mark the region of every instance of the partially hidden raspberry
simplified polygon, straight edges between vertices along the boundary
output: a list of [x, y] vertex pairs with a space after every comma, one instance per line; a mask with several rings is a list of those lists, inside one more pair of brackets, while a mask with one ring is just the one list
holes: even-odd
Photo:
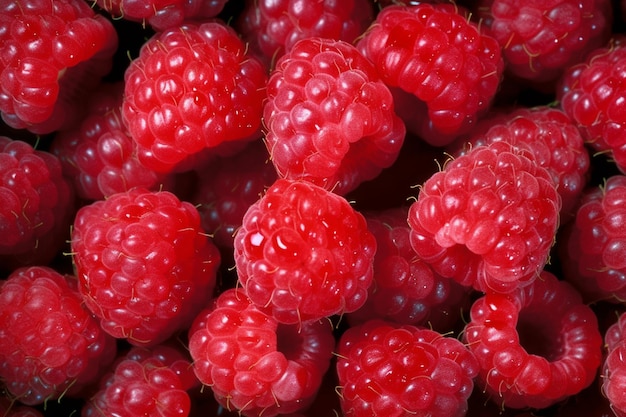
[[113, 64], [112, 58], [118, 46], [117, 34], [111, 22], [101, 15], [95, 13], [87, 2], [79, 0], [8, 0], [0, 4], [0, 61], [0, 112], [5, 123], [16, 129], [27, 129], [38, 134], [50, 133], [63, 127], [72, 125], [76, 117], [81, 114], [81, 96], [92, 89], [111, 69]]
[[406, 416], [435, 417], [464, 416], [467, 411], [467, 401], [474, 387], [474, 379], [478, 372], [478, 364], [473, 354], [457, 339], [445, 336], [433, 330], [407, 325], [390, 324], [380, 320], [372, 320], [360, 325], [351, 327], [342, 334], [337, 347], [337, 367], [341, 407], [345, 417], [370, 416]]
[[32, 265], [44, 265], [50, 262], [59, 252], [69, 236], [69, 229], [74, 211], [74, 194], [68, 182], [63, 176], [60, 162], [57, 157], [48, 152], [34, 149], [29, 143], [0, 136], [0, 236], [0, 269], [10, 270], [19, 266]]
[[353, 46], [345, 42], [319, 38], [310, 38], [298, 42], [278, 62], [268, 81], [267, 90], [268, 99], [264, 108], [264, 121], [267, 127], [265, 141], [273, 163], [282, 178], [304, 179], [342, 195], [356, 188], [361, 182], [375, 178], [383, 169], [393, 164], [397, 157], [404, 140], [405, 132], [404, 122], [395, 114], [392, 95], [387, 87], [381, 80], [372, 64]]
[[604, 395], [608, 400], [614, 413], [618, 417], [622, 417], [626, 416], [626, 354], [626, 332], [624, 331], [626, 324], [626, 314], [622, 313], [616, 322], [608, 328], [605, 334], [604, 340], [606, 348], [606, 354], [602, 366], [602, 377], [601, 388]]
[[0, 283], [0, 376], [10, 395], [22, 404], [37, 405], [64, 395], [77, 396], [91, 384], [97, 383], [101, 374], [113, 360], [116, 352], [115, 340], [101, 329], [98, 322], [84, 306], [74, 277], [63, 275], [48, 267], [32, 266], [17, 269]]
[[396, 5], [383, 8], [371, 26], [358, 41], [357, 46], [374, 64], [383, 81], [396, 92], [396, 108], [410, 130], [432, 145], [441, 146], [448, 144], [458, 135], [467, 132], [481, 114], [489, 109], [500, 82], [504, 66], [497, 41], [479, 26], [470, 21], [467, 10], [453, 4], [421, 4], [410, 6]]
[[602, 356], [602, 338], [595, 314], [571, 285], [544, 270], [532, 284], [512, 293], [506, 294], [489, 293], [475, 301], [470, 312], [470, 321], [464, 330], [464, 338], [469, 348], [475, 355], [480, 365], [480, 371], [475, 383], [488, 393], [492, 401], [509, 408], [545, 408], [581, 391], [593, 382], [600, 365]]
[[236, 232], [234, 244], [234, 256], [240, 283], [244, 291], [254, 304], [271, 315], [282, 323], [291, 324], [312, 321], [333, 315], [355, 311], [365, 303], [368, 289], [373, 280], [373, 265], [376, 243], [374, 236], [369, 231], [364, 217], [350, 206], [344, 198], [308, 182], [283, 179], [278, 179], [259, 200], [249, 207], [244, 216], [241, 228]]
[[0, 414], [4, 417], [44, 417], [42, 413], [37, 409], [35, 407], [23, 405], [16, 401], [17, 400], [12, 400], [7, 397], [0, 397]]
[[469, 309], [471, 291], [450, 278], [445, 278], [434, 272], [430, 265], [420, 259], [411, 246], [410, 241], [411, 230], [407, 222], [408, 208], [403, 207], [376, 212], [364, 212], [368, 228], [376, 239], [377, 249], [374, 260], [374, 281], [369, 290], [367, 300], [363, 307], [347, 315], [348, 322], [352, 325], [361, 324], [368, 320], [377, 318], [396, 323], [428, 327], [441, 333], [445, 333], [453, 329], [459, 321], [459, 312]]
[[189, 330], [189, 350], [192, 357], [195, 374], [200, 381], [211, 388], [217, 401], [227, 410], [235, 411], [244, 416], [273, 416], [299, 412], [310, 406], [320, 386], [323, 376], [329, 367], [335, 343], [330, 322], [324, 319], [293, 325], [281, 324], [254, 305], [240, 289], [230, 289], [221, 293], [210, 307], [200, 313]]
[[122, 114], [131, 135], [138, 145], [138, 154], [140, 161], [150, 168], [160, 172], [170, 172], [186, 159], [226, 142], [257, 138], [261, 127], [261, 117], [267, 77], [264, 67], [259, 60], [247, 53], [247, 48], [232, 28], [217, 19], [197, 24], [188, 22], [182, 26], [156, 33], [143, 44], [137, 57], [131, 62], [124, 75], [125, 87]]
[[116, 194], [82, 207], [76, 215], [71, 236], [71, 247], [80, 291], [88, 308], [98, 317], [104, 330], [117, 338], [123, 338], [135, 346], [154, 346], [186, 327], [212, 297], [220, 260], [219, 251], [201, 228], [199, 212], [191, 203], [180, 200], [171, 192], [135, 188], [127, 192]]
[[139, 347], [133, 347], [116, 361], [111, 371], [101, 379], [99, 390], [88, 399], [82, 410], [82, 416], [87, 417], [114, 416], [173, 416], [186, 417], [190, 414], [191, 400], [188, 391], [199, 383], [193, 372], [190, 359], [178, 350], [166, 345], [158, 345], [151, 348]]
[[453, 278], [463, 285], [471, 286], [480, 291], [508, 292], [532, 282], [547, 263], [559, 224], [560, 198], [549, 172], [538, 164], [530, 152], [501, 141], [474, 148], [466, 154], [447, 162], [439, 172], [435, 173], [421, 186], [417, 199], [410, 207], [408, 219], [412, 231], [411, 244], [419, 256], [433, 267], [440, 275]]

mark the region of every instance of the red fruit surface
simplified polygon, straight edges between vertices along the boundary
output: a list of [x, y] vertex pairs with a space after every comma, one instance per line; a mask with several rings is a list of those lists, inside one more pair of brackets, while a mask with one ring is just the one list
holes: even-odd
[[212, 297], [220, 260], [220, 253], [201, 228], [199, 213], [194, 206], [165, 191], [152, 192], [141, 188], [135, 188], [127, 192], [115, 194], [104, 200], [97, 201], [83, 207], [77, 212], [72, 231], [71, 247], [80, 291], [87, 306], [99, 319], [104, 330], [117, 338], [123, 338], [135, 346], [154, 346], [186, 327]]
[[78, 395], [86, 386], [97, 382], [103, 370], [113, 361], [116, 350], [115, 340], [99, 328], [98, 322], [84, 306], [74, 277], [65, 276], [48, 267], [35, 266], [17, 269], [0, 283], [0, 377], [10, 396], [27, 405], [37, 405], [64, 395]]
[[297, 325], [283, 325], [256, 307], [240, 289], [230, 289], [221, 293], [211, 306], [199, 314], [189, 331], [189, 350], [193, 359], [194, 372], [200, 381], [211, 388], [218, 402], [229, 411], [236, 411], [244, 416], [273, 416], [298, 412], [307, 408], [315, 397], [325, 373], [329, 366], [335, 344], [331, 323], [326, 320], [311, 321]]
[[22, 405], [18, 402], [13, 401], [6, 397], [0, 397], [0, 414], [4, 417], [43, 417], [43, 414], [35, 408], [30, 406]]
[[626, 352], [626, 334], [623, 329], [626, 323], [626, 316], [623, 312], [618, 318], [616, 322], [607, 329], [604, 338], [607, 353], [602, 364], [602, 379], [601, 388], [604, 395], [608, 400], [615, 415], [619, 417], [626, 417], [626, 363], [623, 356]]

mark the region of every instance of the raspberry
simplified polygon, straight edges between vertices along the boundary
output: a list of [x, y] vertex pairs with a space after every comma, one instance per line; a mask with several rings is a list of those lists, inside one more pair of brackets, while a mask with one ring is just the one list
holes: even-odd
[[520, 79], [529, 81], [534, 85], [551, 83], [551, 89], [567, 68], [583, 60], [590, 51], [608, 42], [612, 21], [612, 8], [610, 0], [593, 0], [589, 1], [567, 0], [554, 0], [546, 2], [536, 1], [531, 2], [520, 0], [481, 0], [475, 6], [478, 18], [491, 29], [492, 35], [498, 42], [501, 47], [507, 71]]
[[531, 153], [506, 142], [500, 141], [475, 148], [466, 154], [447, 162], [441, 171], [432, 175], [421, 187], [417, 200], [411, 205], [408, 220], [412, 230], [411, 243], [417, 254], [442, 276], [452, 278], [466, 286], [471, 286], [480, 291], [508, 292], [532, 282], [546, 264], [558, 226], [561, 202], [549, 172], [538, 164]]
[[48, 152], [36, 150], [28, 143], [0, 136], [0, 236], [0, 269], [11, 269], [21, 266], [49, 263], [57, 254], [67, 238], [67, 233], [74, 210], [74, 197], [71, 187], [62, 175], [61, 165], [58, 159]]
[[138, 144], [138, 154], [140, 161], [150, 168], [160, 172], [171, 172], [177, 164], [207, 148], [213, 148], [224, 142], [256, 138], [261, 126], [262, 107], [265, 96], [266, 74], [263, 66], [258, 60], [247, 53], [246, 47], [234, 30], [220, 21], [215, 20], [199, 24], [190, 23], [157, 33], [144, 43], [137, 58], [132, 61], [125, 73], [125, 87], [122, 115], [132, 136]]
[[159, 345], [152, 348], [134, 347], [117, 361], [112, 372], [102, 379], [100, 389], [87, 402], [82, 411], [83, 417], [116, 416], [176, 416], [185, 417], [189, 415], [191, 404], [191, 400], [187, 391], [199, 383], [194, 375], [189, 359], [176, 349], [165, 345]]
[[0, 414], [4, 417], [45, 417], [36, 408], [29, 406], [21, 405], [12, 401], [7, 398], [0, 397]]
[[196, 376], [204, 384], [210, 386], [218, 402], [228, 410], [235, 410], [242, 416], [271, 416], [298, 412], [309, 406], [320, 386], [324, 374], [329, 367], [335, 343], [330, 322], [324, 320], [307, 322], [300, 325], [287, 325], [279, 323], [259, 309], [239, 289], [230, 289], [221, 293], [211, 306], [198, 315], [189, 332], [189, 347]]
[[272, 315], [279, 322], [289, 324], [313, 321], [336, 314], [348, 313], [356, 310], [364, 304], [373, 275], [373, 265], [376, 243], [374, 236], [368, 231], [364, 217], [350, 206], [344, 198], [308, 182], [278, 179], [257, 202], [251, 205], [244, 215], [242, 225], [235, 236], [234, 247], [234, 256], [240, 283], [247, 295], [256, 306]]
[[194, 206], [177, 198], [174, 194], [164, 191], [152, 192], [138, 187], [127, 192], [115, 194], [104, 200], [97, 201], [83, 207], [77, 213], [73, 226], [71, 245], [81, 293], [87, 306], [99, 319], [104, 330], [117, 338], [125, 338], [134, 346], [154, 346], [188, 325], [211, 297], [220, 260], [219, 251], [201, 229], [199, 215]]
[[595, 301], [602, 299], [621, 303], [626, 297], [626, 175], [616, 175], [607, 179], [603, 186], [590, 188], [585, 193], [576, 214], [575, 222], [568, 226], [563, 234], [562, 244], [559, 248], [565, 278], [583, 293], [586, 300]]
[[48, 267], [33, 266], [17, 269], [0, 283], [0, 377], [11, 395], [23, 404], [30, 405], [42, 404], [46, 400], [66, 395], [77, 395], [88, 385], [97, 381], [101, 372], [113, 361], [116, 350], [115, 340], [100, 329], [97, 321], [83, 305], [74, 277], [65, 276]]
[[357, 46], [365, 56], [371, 59], [384, 82], [398, 92], [396, 107], [405, 121], [408, 129], [433, 145], [442, 146], [451, 142], [456, 136], [469, 130], [479, 115], [489, 108], [500, 81], [503, 69], [503, 62], [497, 42], [479, 27], [470, 21], [466, 10], [452, 4], [422, 4], [412, 6], [389, 6], [382, 9], [375, 21], [360, 39]]
[[337, 362], [341, 406], [345, 416], [414, 416], [425, 417], [464, 416], [467, 410], [467, 402], [474, 385], [473, 380], [478, 371], [478, 365], [473, 355], [456, 339], [444, 336], [437, 332], [409, 325], [393, 325], [380, 320], [372, 320], [360, 325], [349, 328], [341, 337], [338, 343]]
[[569, 68], [563, 76], [560, 87], [557, 91], [557, 97], [564, 112], [568, 114], [579, 128], [584, 139], [596, 151], [608, 153], [616, 165], [622, 172], [626, 172], [626, 116], [623, 107], [623, 98], [626, 93], [626, 85], [623, 81], [623, 69], [626, 64], [626, 49], [624, 36], [615, 36], [607, 46], [594, 50], [585, 61]]
[[267, 89], [268, 99], [264, 108], [264, 119], [268, 129], [265, 139], [272, 161], [281, 177], [293, 179], [304, 179], [342, 195], [354, 189], [362, 182], [376, 177], [383, 169], [392, 165], [398, 155], [405, 136], [404, 124], [394, 111], [393, 98], [369, 61], [353, 46], [345, 42], [318, 38], [309, 38], [296, 43], [278, 62], [268, 82]]
[[581, 296], [574, 288], [547, 271], [543, 271], [537, 280], [516, 292], [505, 294], [489, 293], [475, 301], [470, 312], [470, 321], [467, 325], [464, 334], [468, 347], [475, 355], [480, 365], [480, 370], [476, 383], [487, 391], [495, 402], [510, 408], [545, 408], [579, 392], [592, 383], [600, 365], [602, 337], [598, 328], [598, 322], [591, 308], [583, 303]]
[[304, 0], [246, 0], [243, 11], [236, 22], [236, 28], [255, 53], [269, 68], [279, 58], [292, 48], [298, 40], [318, 37], [352, 43], [360, 36], [374, 19], [374, 12], [370, 0], [351, 0], [333, 1], [327, 0], [311, 2]]
[[603, 376], [601, 388], [603, 393], [608, 400], [615, 415], [619, 417], [626, 417], [626, 397], [624, 394], [626, 386], [626, 363], [623, 358], [626, 353], [626, 334], [623, 329], [626, 323], [626, 314], [622, 313], [616, 322], [607, 329], [604, 340], [607, 352], [602, 365], [602, 374]]
[[365, 212], [368, 228], [376, 239], [377, 249], [374, 260], [374, 281], [369, 290], [367, 300], [364, 306], [352, 313], [348, 314], [348, 320], [351, 325], [361, 324], [368, 320], [377, 318], [401, 324], [422, 325], [443, 333], [450, 331], [459, 320], [459, 311], [469, 307], [469, 291], [452, 279], [442, 277], [433, 271], [431, 267], [417, 256], [410, 244], [410, 229], [407, 223], [408, 208], [403, 207], [376, 212]]
[[12, 0], [3, 2], [0, 6], [0, 56], [0, 112], [5, 123], [16, 129], [27, 129], [38, 134], [45, 134], [73, 124], [74, 119], [81, 113], [80, 95], [94, 87], [100, 78], [107, 74], [112, 67], [112, 57], [117, 48], [117, 34], [110, 21], [94, 12], [87, 2], [79, 0]]

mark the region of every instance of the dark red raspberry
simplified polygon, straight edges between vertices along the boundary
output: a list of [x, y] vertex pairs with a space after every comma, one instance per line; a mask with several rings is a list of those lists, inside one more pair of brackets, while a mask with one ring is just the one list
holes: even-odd
[[22, 405], [14, 400], [11, 400], [7, 397], [0, 397], [0, 414], [4, 417], [44, 417], [42, 413], [34, 407]]
[[593, 382], [601, 362], [602, 353], [601, 348], [602, 340], [596, 317], [590, 307], [583, 303], [581, 296], [572, 286], [544, 270], [532, 284], [518, 291], [507, 294], [489, 293], [475, 301], [470, 312], [470, 321], [465, 328], [464, 337], [468, 347], [475, 355], [480, 365], [480, 371], [476, 383], [488, 393], [493, 401], [505, 407], [516, 408], [545, 408], [581, 391]]
[[342, 197], [308, 182], [278, 179], [257, 202], [250, 206], [244, 216], [241, 228], [237, 232], [234, 243], [234, 254], [239, 280], [245, 292], [255, 305], [282, 323], [291, 324], [312, 321], [333, 315], [353, 312], [365, 304], [368, 289], [373, 280], [373, 265], [376, 243], [374, 236], [369, 232], [365, 219]]
[[63, 177], [60, 161], [49, 152], [36, 150], [28, 143], [0, 136], [0, 236], [0, 269], [10, 270], [19, 266], [32, 265], [47, 265], [58, 253], [69, 236], [69, 229], [74, 211], [74, 195], [69, 184]]
[[410, 242], [411, 229], [407, 223], [408, 208], [403, 207], [376, 212], [365, 212], [368, 228], [376, 238], [377, 249], [374, 261], [374, 282], [370, 287], [367, 300], [363, 307], [347, 316], [350, 325], [361, 324], [370, 319], [378, 318], [397, 323], [428, 327], [442, 333], [450, 331], [459, 321], [459, 312], [470, 307], [470, 291], [452, 279], [441, 277], [425, 262], [420, 259], [412, 248]]
[[474, 385], [473, 381], [478, 371], [478, 365], [472, 353], [458, 340], [431, 330], [408, 325], [393, 325], [380, 320], [371, 320], [361, 325], [349, 328], [341, 337], [337, 350], [337, 369], [339, 384], [340, 401], [344, 416], [424, 416], [435, 417], [464, 416], [467, 411], [467, 402]]
[[504, 65], [497, 41], [472, 22], [466, 10], [453, 4], [421, 4], [413, 6], [389, 6], [382, 9], [375, 21], [360, 39], [357, 46], [374, 64], [384, 82], [397, 91], [396, 108], [410, 130], [431, 144], [441, 146], [450, 143], [456, 136], [469, 130], [479, 115], [488, 109], [499, 85]]
[[228, 410], [234, 410], [244, 416], [273, 416], [298, 412], [309, 407], [320, 386], [322, 378], [329, 366], [335, 344], [331, 324], [328, 320], [311, 321], [297, 325], [280, 324], [272, 317], [267, 315], [255, 306], [240, 289], [230, 289], [221, 293], [211, 306], [198, 315], [189, 332], [189, 350], [193, 359], [194, 372], [200, 381], [211, 388], [218, 402]]
[[220, 21], [214, 20], [199, 24], [190, 23], [157, 33], [144, 43], [137, 58], [132, 61], [125, 73], [125, 87], [122, 114], [129, 130], [138, 145], [139, 160], [150, 168], [160, 172], [171, 172], [177, 164], [207, 148], [213, 148], [224, 142], [257, 138], [260, 130], [263, 101], [265, 97], [266, 73], [260, 61], [247, 53], [247, 49], [234, 30]]
[[159, 345], [152, 348], [134, 347], [117, 361], [111, 373], [102, 378], [99, 391], [89, 398], [84, 407], [81, 415], [85, 417], [116, 416], [171, 416], [186, 417], [190, 414], [191, 400], [188, 391], [199, 383], [193, 372], [192, 366], [189, 358], [178, 350], [165, 345]]
[[383, 169], [393, 164], [397, 157], [404, 140], [405, 128], [401, 119], [395, 114], [392, 96], [372, 65], [354, 46], [345, 42], [319, 38], [310, 38], [298, 42], [279, 60], [268, 82], [267, 89], [268, 99], [264, 108], [264, 121], [268, 129], [265, 139], [272, 161], [281, 177], [292, 179], [304, 179], [342, 195], [354, 189], [362, 182], [376, 177]]
[[0, 376], [10, 395], [23, 404], [36, 405], [65, 395], [76, 396], [88, 385], [97, 382], [102, 373], [113, 360], [116, 352], [115, 340], [100, 329], [97, 321], [85, 307], [78, 291], [75, 278], [62, 275], [51, 268], [35, 266], [17, 269], [4, 280], [0, 281]]
[[99, 319], [104, 330], [118, 338], [124, 338], [134, 345], [154, 346], [188, 325], [212, 296], [220, 259], [219, 251], [202, 230], [198, 211], [192, 204], [178, 199], [174, 194], [164, 191], [152, 192], [138, 187], [127, 192], [116, 194], [83, 207], [77, 213], [72, 232], [71, 247], [82, 294], [86, 305]]
[[95, 86], [101, 77], [107, 74], [112, 67], [112, 58], [117, 48], [117, 34], [112, 24], [105, 17], [95, 13], [86, 1], [78, 0], [6, 0], [0, 3], [0, 110], [3, 120], [10, 126], [17, 129], [26, 128], [37, 134], [50, 133], [62, 127], [72, 125], [76, 117], [81, 114], [81, 95]]
[[421, 186], [417, 200], [411, 205], [408, 220], [412, 229], [411, 243], [417, 254], [442, 276], [453, 278], [463, 285], [471, 286], [480, 291], [508, 292], [532, 282], [546, 264], [558, 227], [561, 202], [550, 173], [538, 164], [530, 152], [501, 141], [474, 148], [466, 154], [447, 162], [440, 172], [435, 173]]

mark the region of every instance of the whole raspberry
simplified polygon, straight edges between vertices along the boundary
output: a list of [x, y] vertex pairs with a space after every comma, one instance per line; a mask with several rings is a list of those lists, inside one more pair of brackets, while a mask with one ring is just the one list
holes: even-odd
[[17, 269], [4, 280], [0, 281], [0, 378], [4, 383], [10, 395], [25, 405], [36, 405], [63, 395], [77, 395], [88, 385], [97, 382], [100, 375], [113, 360], [116, 352], [115, 340], [100, 329], [97, 321], [84, 306], [74, 277], [65, 276], [48, 267], [33, 266]]
[[432, 175], [421, 187], [417, 200], [411, 205], [408, 220], [412, 230], [411, 243], [417, 254], [442, 276], [453, 278], [463, 285], [471, 286], [480, 291], [508, 292], [532, 282], [546, 264], [558, 227], [561, 202], [550, 173], [538, 164], [531, 153], [506, 142], [500, 141], [474, 148], [466, 154], [447, 162], [440, 171]]
[[271, 315], [279, 322], [289, 324], [313, 321], [333, 315], [353, 312], [364, 304], [373, 275], [373, 265], [376, 243], [374, 236], [369, 231], [364, 217], [350, 206], [344, 198], [308, 182], [278, 179], [259, 200], [249, 207], [234, 240], [234, 256], [239, 280], [244, 291], [254, 304]]
[[63, 177], [60, 161], [49, 152], [36, 150], [28, 143], [0, 136], [0, 236], [0, 269], [10, 270], [20, 266], [41, 264], [46, 265], [56, 256], [69, 236], [69, 229], [74, 211], [74, 195], [69, 184]]
[[497, 42], [480, 27], [470, 21], [467, 11], [453, 4], [421, 4], [413, 6], [389, 6], [382, 9], [375, 21], [360, 39], [357, 46], [373, 63], [385, 83], [397, 91], [396, 106], [408, 129], [433, 145], [442, 146], [451, 142], [456, 136], [469, 130], [479, 115], [488, 109], [499, 85], [504, 65]]
[[349, 328], [339, 339], [337, 351], [337, 367], [341, 407], [345, 417], [370, 416], [400, 416], [439, 417], [464, 416], [467, 411], [467, 401], [472, 391], [478, 370], [476, 359], [460, 341], [431, 330], [408, 325], [397, 325], [378, 320], [372, 320], [360, 325]]
[[624, 330], [626, 323], [626, 313], [621, 313], [616, 322], [607, 329], [604, 339], [607, 352], [602, 365], [602, 378], [601, 388], [604, 395], [608, 400], [614, 413], [618, 417], [622, 417], [626, 416], [626, 362], [624, 358], [626, 357], [626, 333]]
[[269, 68], [273, 67], [274, 62], [292, 48], [298, 40], [318, 37], [352, 43], [361, 35], [374, 19], [374, 10], [370, 0], [345, 0], [339, 1], [325, 0], [312, 2], [305, 0], [246, 0], [243, 11], [236, 22], [236, 28], [243, 38], [250, 46], [252, 50]]
[[325, 320], [311, 321], [297, 325], [280, 324], [255, 306], [240, 289], [230, 289], [221, 293], [211, 306], [198, 315], [189, 332], [189, 350], [192, 357], [195, 374], [200, 381], [211, 388], [217, 401], [228, 410], [235, 410], [242, 416], [273, 416], [298, 412], [310, 406], [320, 386], [322, 378], [329, 366], [335, 344], [330, 322]]
[[81, 114], [80, 95], [94, 87], [101, 77], [107, 74], [112, 67], [112, 58], [117, 48], [117, 34], [112, 24], [103, 16], [96, 14], [86, 1], [78, 0], [7, 0], [0, 3], [0, 107], [1, 118], [10, 126], [17, 129], [25, 128], [37, 134], [50, 133], [62, 127], [72, 125], [76, 117]]
[[470, 322], [466, 325], [464, 336], [468, 347], [475, 355], [480, 365], [480, 370], [476, 383], [490, 394], [492, 400], [505, 407], [516, 408], [545, 408], [579, 392], [592, 383], [600, 365], [602, 354], [601, 348], [602, 340], [596, 317], [590, 307], [583, 303], [579, 293], [566, 282], [558, 279], [551, 273], [545, 271], [531, 284], [518, 291], [507, 294], [489, 293], [475, 301], [470, 312]]
[[450, 331], [459, 321], [459, 312], [470, 307], [470, 291], [452, 279], [441, 277], [427, 263], [420, 259], [412, 248], [410, 242], [411, 229], [407, 223], [408, 208], [403, 207], [376, 212], [364, 212], [369, 231], [376, 237], [377, 249], [374, 260], [374, 281], [369, 290], [367, 300], [363, 307], [347, 315], [348, 321], [351, 325], [361, 324], [368, 320], [377, 318], [396, 323], [427, 327], [442, 333]]
[[612, 21], [612, 8], [610, 0], [592, 0], [588, 1], [572, 0], [531, 1], [519, 0], [480, 0], [474, 7], [481, 22], [491, 29], [492, 36], [497, 40], [502, 49], [502, 54], [506, 64], [506, 70], [518, 78], [529, 81], [534, 85], [550, 83], [550, 91], [554, 90], [555, 83], [567, 68], [583, 60], [590, 51], [605, 44], [610, 36]]
[[133, 347], [115, 363], [112, 371], [101, 379], [100, 388], [95, 394], [88, 399], [82, 411], [82, 417], [118, 416], [173, 416], [186, 417], [190, 414], [191, 400], [188, 391], [199, 383], [193, 372], [191, 363], [188, 357], [177, 350], [166, 345], [158, 345], [152, 348]]
[[268, 129], [265, 139], [272, 161], [281, 177], [293, 179], [304, 179], [342, 195], [354, 189], [362, 182], [376, 177], [383, 169], [393, 164], [397, 157], [404, 140], [405, 128], [401, 119], [395, 114], [392, 96], [372, 65], [354, 46], [345, 42], [319, 38], [309, 38], [297, 42], [278, 62], [268, 82], [267, 89], [268, 99], [264, 108], [264, 122]]
[[560, 86], [557, 92], [557, 97], [564, 112], [568, 114], [579, 128], [584, 139], [596, 151], [608, 153], [617, 166], [622, 172], [626, 173], [626, 114], [623, 110], [623, 98], [626, 93], [626, 85], [623, 68], [626, 64], [626, 50], [625, 37], [617, 35], [604, 47], [594, 50], [585, 61], [569, 68], [562, 77]]
[[247, 49], [234, 30], [220, 21], [214, 20], [199, 24], [190, 23], [154, 34], [141, 48], [138, 57], [131, 62], [124, 75], [125, 87], [122, 114], [131, 135], [138, 145], [138, 154], [140, 161], [150, 168], [160, 172], [170, 172], [181, 162], [207, 148], [213, 148], [224, 142], [256, 138], [261, 126], [261, 117], [267, 77], [263, 66], [258, 60], [247, 53]]
[[220, 260], [220, 253], [201, 228], [199, 214], [194, 206], [165, 191], [152, 192], [141, 188], [135, 188], [127, 192], [117, 194], [82, 207], [77, 213], [72, 231], [71, 245], [80, 291], [88, 308], [98, 317], [104, 330], [117, 338], [125, 338], [133, 345], [154, 346], [188, 325], [211, 297]]
[[602, 299], [622, 303], [626, 297], [626, 175], [616, 175], [607, 179], [603, 186], [587, 189], [576, 213], [575, 221], [565, 229], [559, 248], [564, 277], [582, 292], [587, 301], [597, 301]]

